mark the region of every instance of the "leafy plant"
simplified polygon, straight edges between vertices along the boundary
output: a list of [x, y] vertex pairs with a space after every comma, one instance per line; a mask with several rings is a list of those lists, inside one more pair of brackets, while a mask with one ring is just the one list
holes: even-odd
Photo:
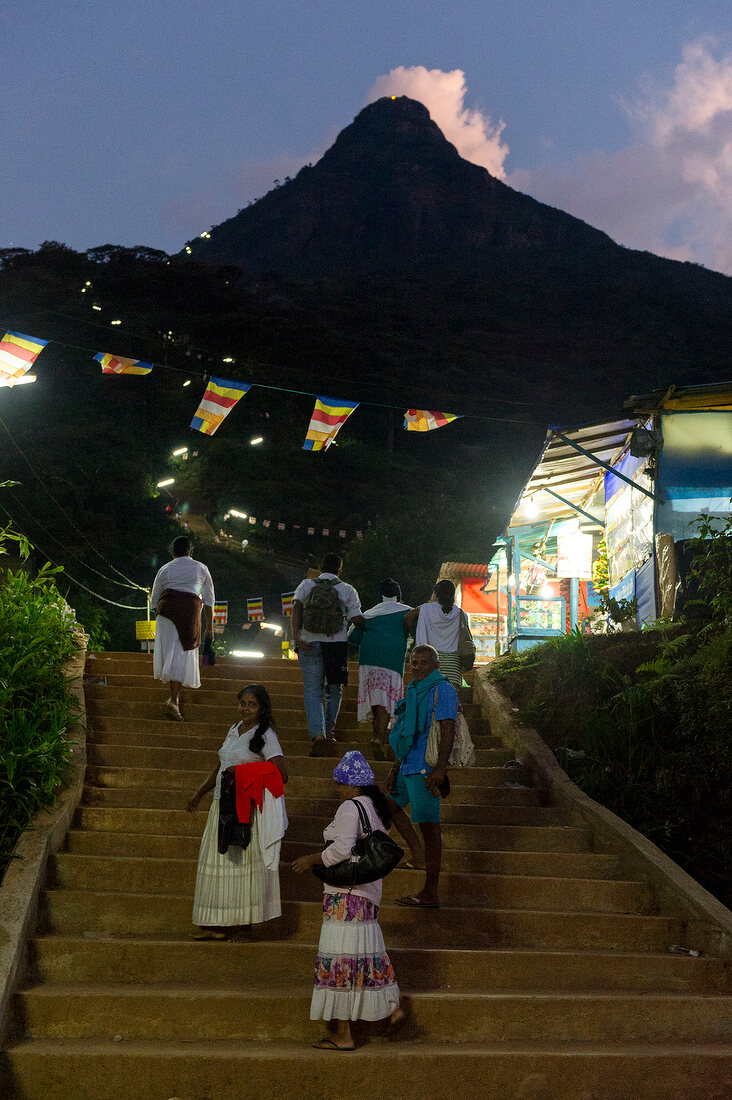
[[[7, 573], [0, 587], [0, 618], [4, 624], [0, 643], [0, 875], [4, 871], [18, 838], [38, 810], [52, 803], [71, 759], [72, 747], [69, 735], [75, 721], [75, 703], [65, 671], [68, 660], [78, 648], [77, 627], [73, 613], [58, 592], [54, 576], [60, 571], [46, 563], [34, 576], [22, 569]], [[22, 558], [27, 559], [30, 546], [23, 536], [5, 526], [0, 531], [0, 553], [7, 553], [6, 544], [16, 542]]]

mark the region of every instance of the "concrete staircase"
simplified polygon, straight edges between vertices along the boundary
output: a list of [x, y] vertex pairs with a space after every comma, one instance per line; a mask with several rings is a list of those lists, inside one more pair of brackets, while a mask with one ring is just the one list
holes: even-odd
[[[476, 768], [452, 773], [453, 795], [444, 803], [442, 908], [417, 912], [394, 906], [393, 898], [419, 888], [422, 873], [398, 869], [386, 880], [380, 920], [407, 1008], [407, 1026], [391, 1038], [382, 1026], [362, 1027], [363, 1045], [349, 1057], [314, 1050], [308, 1045], [326, 1029], [309, 1021], [310, 982], [321, 920], [320, 885], [312, 876], [294, 876], [284, 864], [318, 844], [335, 807], [330, 780], [333, 760], [308, 758], [298, 666], [283, 661], [252, 666], [222, 662], [205, 671], [202, 689], [184, 694], [185, 725], [162, 717], [163, 688], [153, 682], [150, 656], [123, 652], [87, 661], [87, 673], [107, 682], [86, 687], [90, 735], [85, 798], [48, 882], [42, 926], [34, 944], [33, 983], [19, 996], [24, 1038], [8, 1051], [18, 1096], [26, 1100], [228, 1100], [273, 1094], [316, 1100], [349, 1094], [376, 1100], [475, 1096], [505, 1100], [728, 1100], [732, 1095], [730, 963], [670, 953], [671, 946], [685, 943], [685, 923], [675, 914], [659, 912], [646, 883], [626, 879], [615, 857], [591, 851], [584, 831], [564, 824], [556, 808], [541, 806], [533, 790], [515, 785], [522, 773], [504, 766], [510, 754], [491, 735], [466, 689], [464, 704], [478, 750]], [[227, 727], [236, 717], [235, 690], [250, 680], [264, 682], [270, 690], [291, 775], [286, 794], [291, 825], [283, 848], [281, 920], [259, 927], [251, 943], [192, 942], [191, 907], [197, 854], [209, 801], [193, 816], [184, 812], [185, 801], [212, 766]], [[355, 685], [347, 689], [338, 727], [338, 752], [359, 746], [368, 756], [368, 730], [355, 724]]]

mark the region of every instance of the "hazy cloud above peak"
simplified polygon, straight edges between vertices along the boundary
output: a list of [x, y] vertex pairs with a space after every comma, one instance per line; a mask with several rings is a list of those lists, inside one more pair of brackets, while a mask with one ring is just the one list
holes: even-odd
[[505, 178], [504, 162], [509, 152], [508, 145], [501, 140], [505, 122], [494, 124], [489, 116], [476, 108], [467, 108], [464, 103], [467, 92], [465, 73], [461, 70], [445, 71], [438, 69], [429, 70], [422, 66], [399, 66], [378, 78], [372, 86], [366, 98], [366, 104], [386, 95], [405, 95], [422, 103], [427, 107], [432, 118], [463, 158], [484, 167], [497, 178]]
[[613, 155], [598, 151], [567, 164], [550, 164], [532, 171], [516, 170], [507, 177], [511, 185], [579, 217], [604, 230], [622, 244], [677, 259], [691, 260], [732, 275], [732, 54], [716, 57], [712, 41], [700, 40], [686, 46], [670, 87], [647, 83], [634, 101], [624, 107], [633, 128], [633, 141]]

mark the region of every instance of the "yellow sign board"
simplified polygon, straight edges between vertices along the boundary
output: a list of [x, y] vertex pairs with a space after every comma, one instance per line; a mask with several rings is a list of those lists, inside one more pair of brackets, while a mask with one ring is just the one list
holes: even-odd
[[155, 620], [150, 620], [146, 621], [138, 621], [135, 623], [136, 631], [136, 640], [141, 641], [147, 641], [154, 640], [155, 636]]

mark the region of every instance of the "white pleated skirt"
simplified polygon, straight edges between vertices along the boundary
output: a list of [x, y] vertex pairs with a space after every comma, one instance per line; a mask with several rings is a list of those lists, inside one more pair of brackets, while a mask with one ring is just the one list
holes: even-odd
[[386, 951], [383, 937], [378, 921], [378, 906], [368, 899], [356, 895], [339, 893], [324, 893], [324, 915], [316, 959], [310, 1019], [375, 1021], [390, 1016], [399, 1005], [400, 995], [393, 968]]
[[193, 923], [200, 926], [213, 927], [227, 927], [262, 923], [281, 916], [279, 870], [268, 870], [264, 865], [259, 848], [257, 823], [258, 813], [253, 812], [250, 845], [245, 849], [231, 845], [225, 855], [218, 853], [219, 799], [213, 799], [208, 815], [199, 854], [193, 909]]
[[156, 619], [155, 638], [153, 658], [153, 673], [155, 679], [180, 682], [184, 687], [200, 688], [199, 652], [198, 648], [188, 651], [182, 648], [177, 630], [172, 621], [159, 614]]

